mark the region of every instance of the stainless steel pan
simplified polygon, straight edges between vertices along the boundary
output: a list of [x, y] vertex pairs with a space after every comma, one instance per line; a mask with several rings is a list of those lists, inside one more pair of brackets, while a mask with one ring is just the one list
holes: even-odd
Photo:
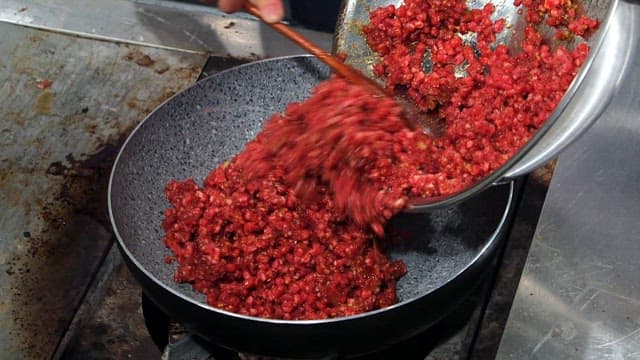
[[[465, 191], [449, 196], [424, 200], [413, 207], [413, 211], [422, 211], [429, 208], [446, 206], [470, 197], [492, 185], [513, 179], [536, 169], [555, 157], [589, 128], [607, 106], [619, 87], [620, 81], [629, 67], [629, 62], [632, 51], [638, 44], [637, 33], [632, 30], [640, 25], [640, 5], [638, 1], [607, 0], [586, 0], [582, 2], [587, 15], [601, 19], [601, 25], [598, 31], [588, 39], [591, 49], [590, 55], [549, 120], [527, 144], [496, 172]], [[372, 64], [377, 63], [377, 58], [368, 47], [360, 31], [361, 26], [367, 23], [369, 10], [381, 6], [402, 4], [403, 0], [344, 0], [338, 23], [334, 44], [334, 51], [348, 54], [347, 62], [372, 77]], [[492, 2], [496, 9], [494, 18], [505, 18], [507, 25], [496, 41], [515, 47], [518, 31], [522, 29], [522, 15], [511, 1], [468, 0], [467, 5], [472, 8], [482, 7], [488, 2]], [[552, 43], [557, 42], [550, 31], [548, 37]]]

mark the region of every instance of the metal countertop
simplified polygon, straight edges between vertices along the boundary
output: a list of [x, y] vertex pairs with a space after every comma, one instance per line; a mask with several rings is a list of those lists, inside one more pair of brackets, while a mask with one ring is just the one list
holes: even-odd
[[[275, 31], [252, 16], [243, 13], [225, 14], [214, 7], [167, 0], [132, 0], [128, 1], [80, 0], [3, 0], [0, 4], [0, 22], [6, 22], [38, 29], [89, 38], [179, 51], [189, 53], [252, 59], [282, 56], [304, 53], [298, 46], [285, 39]], [[332, 34], [301, 28], [296, 29], [323, 48], [329, 50], [332, 43]]]
[[497, 359], [640, 359], [640, 164], [640, 49], [637, 48], [629, 71], [618, 94], [602, 116], [588, 132], [560, 156], [547, 196], [501, 343]]

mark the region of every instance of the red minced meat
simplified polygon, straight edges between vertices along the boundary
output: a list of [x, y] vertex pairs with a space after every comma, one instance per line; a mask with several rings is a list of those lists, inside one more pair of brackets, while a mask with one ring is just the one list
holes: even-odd
[[192, 180], [180, 182], [173, 181], [167, 186], [166, 194], [173, 207], [166, 209], [163, 225], [166, 232], [164, 242], [172, 251], [179, 265], [175, 281], [192, 283], [195, 290], [204, 293], [209, 304], [218, 308], [242, 314], [269, 318], [290, 319], [318, 319], [352, 315], [392, 305], [397, 302], [396, 280], [407, 271], [401, 261], [391, 261], [373, 245], [374, 234], [352, 222], [336, 211], [328, 189], [318, 182], [315, 201], [303, 204], [296, 197], [292, 188], [284, 184], [284, 170], [280, 167], [273, 168], [261, 179], [247, 180], [240, 170], [238, 157], [208, 174], [202, 189]]
[[[491, 45], [505, 25], [504, 20], [490, 21], [494, 9], [490, 3], [481, 9], [468, 10], [463, 0], [406, 0], [402, 7], [389, 6], [372, 11], [369, 23], [363, 30], [370, 47], [382, 57], [374, 69], [390, 89], [405, 92], [423, 110], [436, 113], [446, 126], [442, 136], [433, 137], [405, 128], [400, 107], [389, 99], [376, 97], [336, 76], [317, 86], [309, 100], [289, 105], [283, 114], [275, 114], [243, 152], [211, 172], [200, 187], [192, 180], [170, 182], [165, 191], [172, 206], [165, 211], [164, 242], [178, 264], [175, 281], [191, 283], [214, 307], [246, 315], [283, 319], [317, 319], [353, 315], [397, 303], [396, 282], [407, 270], [402, 262], [389, 260], [381, 249], [388, 242], [381, 237], [386, 221], [404, 207], [409, 197], [429, 197], [457, 193], [493, 172], [525, 144], [545, 122], [562, 97], [589, 52], [584, 43], [571, 50], [561, 46], [550, 48], [535, 27], [545, 21], [558, 29], [559, 38], [587, 35], [598, 27], [597, 20], [586, 18], [575, 2], [560, 0], [515, 0], [529, 8], [521, 53], [512, 53], [503, 45]], [[475, 49], [463, 41], [458, 34], [476, 33]], [[423, 71], [423, 57], [429, 52], [432, 65], [429, 72]], [[456, 77], [455, 67], [464, 67], [467, 76]]]
[[368, 90], [351, 84], [342, 78], [336, 77], [315, 87], [311, 98], [301, 103], [289, 105], [284, 114], [272, 117], [266, 124], [257, 141], [248, 145], [245, 151], [238, 156], [238, 162], [246, 165], [242, 172], [250, 178], [261, 178], [270, 171], [276, 163], [284, 168], [286, 183], [293, 187], [297, 196], [306, 202], [317, 198], [318, 181], [331, 189], [335, 210], [348, 216], [360, 226], [369, 226], [379, 235], [383, 236], [383, 224], [406, 205], [410, 176], [420, 171], [419, 166], [432, 163], [429, 154], [416, 148], [430, 139], [420, 131], [412, 131], [406, 128], [402, 118], [402, 110], [393, 99], [371, 95]]

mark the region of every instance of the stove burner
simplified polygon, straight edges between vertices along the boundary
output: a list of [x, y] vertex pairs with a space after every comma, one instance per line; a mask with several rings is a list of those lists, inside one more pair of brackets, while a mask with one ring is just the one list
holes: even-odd
[[[191, 334], [180, 324], [172, 320], [147, 297], [143, 293], [141, 301], [143, 314], [147, 328], [155, 344], [164, 354], [163, 359], [174, 360], [285, 360], [257, 355], [239, 353], [205, 341], [195, 335]], [[394, 358], [410, 360], [415, 359], [424, 359], [436, 347], [467, 327], [466, 332], [472, 331], [477, 327], [467, 325], [479, 323], [479, 315], [488, 282], [483, 280], [472, 292], [453, 312], [425, 331], [386, 349], [366, 355], [347, 357], [352, 360], [380, 360]], [[459, 353], [466, 354], [472, 342], [467, 339], [474, 334], [466, 334], [465, 340], [461, 341]], [[340, 359], [345, 358], [338, 356], [330, 356], [316, 360]]]

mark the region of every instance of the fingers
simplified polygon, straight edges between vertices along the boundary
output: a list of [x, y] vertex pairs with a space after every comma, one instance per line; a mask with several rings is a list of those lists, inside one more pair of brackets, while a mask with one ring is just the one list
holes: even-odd
[[245, 1], [243, 0], [219, 0], [218, 3], [218, 8], [223, 11], [229, 13], [237, 11], [241, 9]]
[[[248, 0], [252, 3], [257, 6], [265, 21], [273, 23], [276, 22], [281, 21], [284, 16], [284, 6], [282, 0]], [[218, 8], [224, 12], [231, 13], [242, 9], [243, 5], [247, 0], [218, 0]], [[199, 0], [203, 3], [212, 3], [216, 0]]]
[[261, 13], [264, 20], [268, 22], [273, 23], [280, 21], [284, 16], [284, 8], [282, 0], [251, 0], [249, 1], [256, 5]]

